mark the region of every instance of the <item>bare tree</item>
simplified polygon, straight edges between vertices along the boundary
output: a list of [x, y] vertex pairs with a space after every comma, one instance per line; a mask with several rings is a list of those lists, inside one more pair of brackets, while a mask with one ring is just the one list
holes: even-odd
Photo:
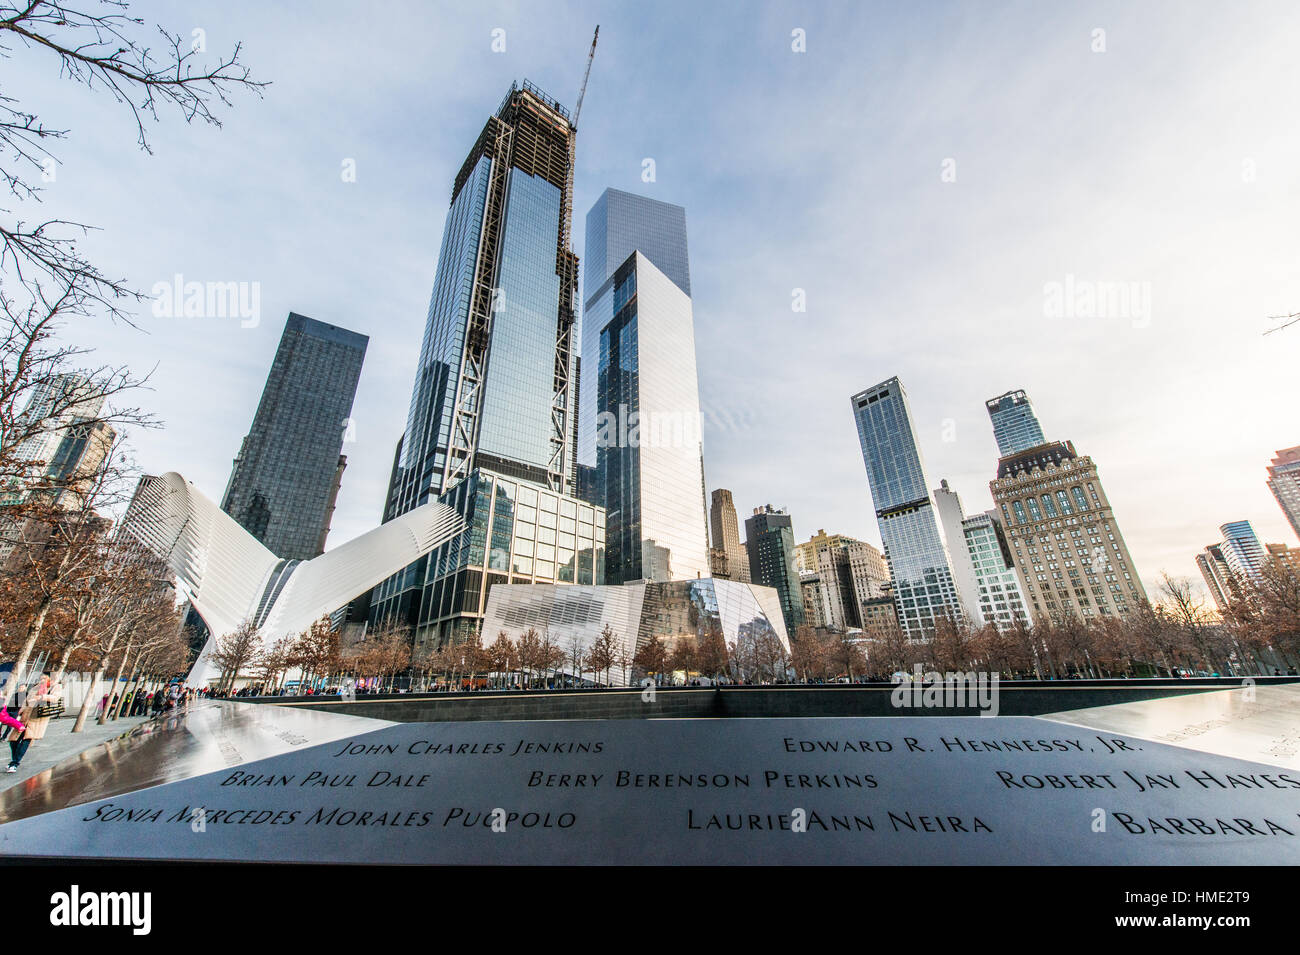
[[606, 624], [602, 631], [588, 648], [585, 660], [586, 665], [594, 674], [603, 672], [605, 676], [605, 685], [609, 684], [609, 672], [615, 662], [615, 655], [617, 647], [617, 642], [610, 625]]
[[526, 674], [526, 686], [530, 684], [534, 673], [542, 664], [542, 651], [541, 636], [535, 628], [529, 627], [520, 637], [517, 643], [517, 659], [520, 667]]
[[[94, 579], [87, 584], [93, 589], [94, 599], [86, 628], [88, 653], [94, 670], [91, 682], [72, 732], [80, 732], [84, 727], [90, 702], [98, 693], [99, 684], [112, 660], [120, 662], [112, 687], [117, 687], [134, 639], [150, 639], [157, 628], [175, 623], [175, 597], [163, 565], [134, 541], [119, 535], [100, 551]], [[107, 705], [98, 720], [103, 723], [108, 713]]]
[[583, 643], [579, 635], [575, 633], [570, 637], [567, 647], [567, 655], [575, 684], [582, 682], [582, 675], [585, 669]]
[[724, 635], [719, 627], [713, 626], [699, 638], [697, 646], [696, 663], [700, 672], [715, 678], [726, 670], [727, 662], [727, 650]]
[[487, 650], [491, 668], [499, 674], [507, 674], [513, 669], [516, 653], [514, 645], [505, 631], [501, 629], [493, 643]]
[[302, 677], [297, 690], [301, 693], [317, 678], [324, 678], [335, 672], [341, 661], [340, 637], [332, 629], [328, 616], [323, 616], [297, 637], [291, 655], [292, 665], [301, 668]]
[[866, 669], [866, 657], [858, 639], [845, 632], [838, 632], [833, 635], [827, 647], [827, 658], [834, 668], [837, 677], [842, 673], [851, 682]]
[[648, 675], [653, 674], [658, 684], [668, 665], [668, 653], [662, 641], [656, 635], [651, 635], [649, 639], [639, 647], [633, 657], [633, 665]]
[[[32, 490], [19, 505], [0, 507], [0, 538], [10, 553], [4, 569], [19, 581], [5, 588], [13, 601], [0, 608], [8, 631], [21, 630], [21, 645], [13, 672], [20, 673], [43, 635], [47, 620], [58, 607], [77, 601], [99, 585], [111, 548], [107, 535], [112, 522], [102, 513], [124, 501], [129, 469], [121, 439], [110, 446], [96, 471], [67, 488]], [[7, 705], [13, 689], [12, 680], [5, 688], [0, 705]], [[19, 599], [25, 589], [27, 600]]]
[[219, 670], [221, 674], [219, 688], [227, 693], [233, 690], [235, 681], [241, 673], [257, 668], [262, 650], [262, 637], [255, 623], [250, 619], [243, 622], [232, 632], [218, 636], [211, 651], [210, 660]]
[[[259, 93], [266, 84], [255, 81], [239, 59], [241, 47], [209, 64], [200, 65], [203, 44], [186, 40], [157, 26], [162, 47], [149, 46], [150, 30], [142, 19], [130, 17], [122, 0], [71, 2], [67, 0], [22, 0], [0, 4], [0, 55], [8, 56], [15, 44], [47, 53], [58, 67], [58, 76], [104, 94], [131, 113], [140, 148], [151, 153], [144, 121], [158, 121], [160, 107], [177, 111], [187, 123], [195, 120], [220, 127], [215, 106], [229, 106], [235, 89]], [[29, 290], [43, 285], [59, 289], [78, 289], [88, 302], [104, 307], [111, 317], [125, 318], [120, 301], [140, 298], [121, 281], [106, 278], [78, 252], [74, 239], [88, 227], [53, 218], [32, 224], [19, 220], [0, 224], [0, 265]], [[50, 149], [69, 132], [46, 124], [37, 115], [23, 110], [15, 96], [0, 97], [0, 154], [5, 156], [0, 178], [16, 201], [39, 201], [41, 189], [36, 183], [58, 161]]]

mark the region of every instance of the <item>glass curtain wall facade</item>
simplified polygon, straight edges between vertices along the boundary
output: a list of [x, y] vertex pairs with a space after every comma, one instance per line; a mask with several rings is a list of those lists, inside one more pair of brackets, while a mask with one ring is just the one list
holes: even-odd
[[[596, 429], [600, 341], [605, 324], [612, 318], [608, 296], [601, 297], [600, 292], [635, 252], [639, 251], [689, 299], [691, 293], [685, 211], [683, 207], [608, 188], [586, 215], [585, 251], [586, 259], [583, 271], [584, 305], [582, 327], [582, 355], [590, 359], [583, 363], [580, 395], [578, 441], [578, 461], [583, 465], [596, 466]], [[694, 361], [693, 332], [690, 359]]]
[[93, 394], [94, 389], [86, 379], [75, 375], [57, 375], [37, 384], [15, 424], [17, 430], [26, 430], [34, 422], [43, 422], [45, 427], [13, 448], [10, 457], [15, 471], [8, 486], [0, 490], [0, 505], [14, 504], [22, 500], [30, 485], [46, 485], [59, 482], [67, 476], [54, 466], [70, 430], [85, 433], [89, 424], [96, 422], [104, 403], [104, 398]]
[[1279, 450], [1267, 469], [1268, 476], [1267, 483], [1295, 533], [1300, 537], [1300, 446]]
[[690, 299], [643, 255], [635, 251], [623, 262], [614, 275], [597, 290], [584, 313], [589, 328], [599, 328], [595, 410], [596, 494], [607, 510], [606, 579], [611, 583], [709, 577], [707, 526], [704, 509], [699, 400]]
[[1196, 558], [1196, 562], [1217, 609], [1221, 612], [1227, 611], [1232, 601], [1239, 597], [1238, 587], [1218, 545], [1211, 544], [1207, 546]]
[[991, 623], [1000, 631], [1008, 631], [1018, 622], [1029, 626], [1031, 622], [1020, 580], [1008, 542], [1000, 525], [988, 512], [966, 517], [962, 523], [964, 542], [974, 567], [980, 615], [986, 623]]
[[994, 430], [1000, 457], [1011, 455], [1045, 443], [1045, 439], [1040, 425], [1034, 413], [1029, 399], [1024, 391], [1013, 391], [987, 401], [986, 405]]
[[794, 633], [805, 621], [805, 616], [791, 515], [768, 505], [755, 510], [753, 515], [745, 521], [746, 541], [751, 579], [753, 583], [774, 589], [777, 593], [787, 632]]
[[[605, 515], [602, 508], [557, 493], [544, 486], [477, 468], [469, 477], [444, 493], [440, 500], [465, 518], [465, 531], [430, 552], [414, 646], [417, 657], [427, 655], [440, 647], [474, 638], [479, 633], [491, 588], [499, 584], [557, 583], [598, 585], [604, 582]], [[484, 634], [484, 643], [493, 641], [496, 631]]]
[[1231, 572], [1243, 580], [1255, 581], [1260, 579], [1264, 555], [1263, 549], [1249, 521], [1238, 521], [1225, 524], [1219, 527], [1224, 539], [1219, 548]]
[[345, 462], [341, 451], [368, 342], [368, 337], [291, 312], [286, 324], [251, 427], [234, 462], [221, 508], [279, 558], [304, 561], [322, 554]]
[[[447, 215], [406, 428], [395, 455], [384, 511], [385, 521], [440, 496], [481, 468], [569, 496], [576, 481], [575, 439], [578, 360], [573, 339], [576, 322], [577, 260], [571, 249], [573, 127], [563, 106], [527, 82], [511, 89], [483, 129], [456, 178]], [[436, 574], [425, 559], [380, 585], [372, 595], [370, 618], [421, 623], [431, 618], [420, 604]]]
[[588, 299], [634, 251], [640, 251], [689, 297], [691, 293], [685, 208], [608, 187], [586, 216], [584, 295]]
[[[502, 630], [514, 641], [531, 627], [558, 648], [583, 656], [608, 625], [618, 645], [617, 658], [628, 662], [626, 667], [617, 663], [606, 673], [573, 674], [571, 661], [558, 666], [558, 672], [616, 686], [636, 685], [646, 674], [630, 664], [638, 649], [656, 637], [670, 653], [682, 642], [693, 644], [700, 658], [727, 670], [734, 664], [750, 669], [732, 674], [745, 679], [784, 678], [782, 655], [787, 659], [791, 648], [776, 593], [769, 588], [734, 581], [706, 579], [685, 581], [641, 582], [615, 586], [498, 586], [491, 592], [484, 623], [485, 643], [490, 644]], [[753, 672], [755, 658], [767, 658], [767, 673]], [[738, 647], [738, 660], [727, 660], [729, 646]], [[706, 663], [699, 670], [707, 676], [714, 668]]]
[[895, 377], [851, 397], [852, 405], [884, 550], [889, 566], [900, 626], [908, 640], [932, 638], [938, 620], [945, 617], [959, 623], [963, 619], [960, 602], [931, 499], [905, 391]]

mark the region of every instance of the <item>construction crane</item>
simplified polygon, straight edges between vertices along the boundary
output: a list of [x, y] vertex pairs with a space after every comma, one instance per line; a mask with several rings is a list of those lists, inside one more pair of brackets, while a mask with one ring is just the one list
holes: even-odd
[[586, 68], [573, 115], [572, 125], [576, 130], [582, 106], [594, 56], [596, 49], [599, 31], [599, 25], [597, 25], [593, 36], [593, 40], [590, 48]]
[[571, 249], [571, 221], [572, 213], [571, 206], [574, 184], [574, 172], [576, 161], [576, 130], [596, 48], [599, 31], [597, 24], [589, 52], [584, 76], [570, 125], [568, 140], [568, 164], [561, 220], [562, 233], [560, 247], [561, 253]]

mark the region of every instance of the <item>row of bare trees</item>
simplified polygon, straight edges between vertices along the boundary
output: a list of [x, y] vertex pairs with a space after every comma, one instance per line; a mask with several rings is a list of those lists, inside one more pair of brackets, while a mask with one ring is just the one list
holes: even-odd
[[23, 688], [19, 681], [34, 660], [42, 659], [56, 683], [70, 670], [91, 673], [91, 686], [73, 731], [80, 731], [101, 683], [107, 678], [118, 689], [124, 676], [134, 683], [181, 673], [187, 665], [188, 643], [182, 629], [175, 590], [166, 568], [126, 533], [111, 533], [111, 521], [101, 513], [116, 500], [125, 478], [113, 448], [97, 471], [69, 493], [69, 488], [30, 489], [0, 505], [0, 541], [4, 556], [0, 581], [0, 655], [12, 662], [11, 676], [0, 690], [0, 705], [8, 705]]
[[301, 694], [309, 688], [336, 689], [346, 680], [371, 682], [378, 689], [390, 687], [411, 669], [412, 648], [410, 629], [394, 626], [377, 628], [355, 645], [343, 646], [339, 633], [333, 629], [329, 617], [323, 617], [302, 633], [275, 641], [267, 647], [252, 622], [246, 622], [234, 632], [218, 637], [210, 658], [221, 674], [215, 690], [222, 693], [232, 693], [239, 678], [263, 693], [277, 693], [286, 687], [290, 675], [297, 674], [296, 689]]
[[462, 642], [451, 644], [428, 656], [423, 662], [425, 671], [455, 686], [478, 685], [480, 675], [498, 685], [518, 679], [520, 685], [527, 687], [585, 680], [590, 673], [592, 681], [608, 683], [614, 670], [620, 671], [625, 681], [634, 661], [622, 641], [608, 624], [589, 647], [576, 635], [558, 639], [546, 631], [529, 628], [513, 641], [505, 631], [500, 631], [491, 644], [484, 646], [480, 638], [474, 637]]
[[277, 687], [289, 669], [302, 669], [303, 683], [336, 684], [346, 677], [379, 679], [379, 686], [392, 686], [400, 676], [419, 674], [426, 685], [439, 682], [459, 687], [516, 682], [525, 687], [558, 685], [576, 680], [624, 684], [650, 676], [659, 684], [679, 674], [748, 683], [889, 680], [895, 672], [977, 670], [1000, 673], [1006, 678], [1050, 679], [1173, 676], [1188, 674], [1265, 675], [1294, 669], [1300, 662], [1300, 579], [1290, 565], [1270, 560], [1257, 581], [1240, 585], [1230, 612], [1221, 617], [1205, 607], [1188, 579], [1163, 577], [1154, 604], [1143, 604], [1130, 616], [1086, 619], [1067, 615], [1031, 626], [1022, 621], [1003, 631], [991, 626], [978, 629], [942, 620], [930, 641], [906, 641], [900, 632], [876, 637], [799, 628], [788, 650], [771, 631], [747, 633], [728, 645], [719, 631], [673, 641], [651, 638], [633, 651], [608, 625], [590, 645], [576, 635], [558, 637], [531, 627], [514, 640], [503, 630], [486, 647], [478, 637], [443, 647], [412, 665], [410, 631], [393, 628], [377, 630], [358, 646], [340, 651], [337, 637], [324, 619], [305, 633], [266, 650], [254, 647], [256, 633], [250, 626], [219, 641], [218, 660], [231, 684], [235, 673], [252, 673], [269, 689]]
[[1012, 677], [1047, 679], [1079, 678], [1170, 677], [1188, 674], [1257, 675], [1292, 672], [1300, 662], [1300, 578], [1288, 564], [1269, 560], [1257, 581], [1241, 581], [1229, 611], [1221, 616], [1206, 606], [1189, 579], [1162, 577], [1154, 604], [1143, 604], [1127, 616], [1084, 618], [1063, 615], [1031, 626], [1021, 621], [1002, 632], [992, 626], [977, 629], [941, 619], [931, 640], [907, 642], [899, 632], [873, 637], [817, 632], [802, 627], [792, 644], [791, 664], [798, 680], [887, 679], [897, 671], [912, 672], [915, 666], [942, 672], [980, 670]]

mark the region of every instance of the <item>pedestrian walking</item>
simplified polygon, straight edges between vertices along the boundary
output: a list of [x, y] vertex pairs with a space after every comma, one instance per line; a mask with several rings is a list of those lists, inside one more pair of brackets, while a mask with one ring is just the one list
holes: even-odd
[[48, 673], [43, 675], [35, 691], [30, 695], [20, 711], [18, 721], [25, 724], [23, 731], [10, 739], [11, 760], [6, 772], [16, 772], [32, 741], [43, 739], [51, 719], [62, 713], [62, 685], [51, 683]]

